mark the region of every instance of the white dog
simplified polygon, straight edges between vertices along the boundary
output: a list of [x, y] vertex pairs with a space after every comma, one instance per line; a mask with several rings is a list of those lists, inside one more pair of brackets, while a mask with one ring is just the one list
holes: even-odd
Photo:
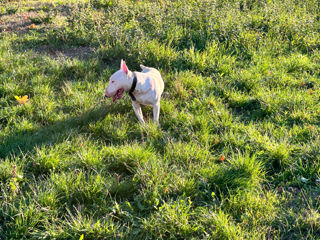
[[140, 65], [142, 72], [131, 72], [127, 67], [125, 61], [121, 60], [120, 69], [111, 76], [105, 94], [106, 97], [113, 97], [113, 101], [120, 99], [125, 91], [129, 92], [132, 101], [132, 105], [136, 115], [140, 122], [144, 123], [143, 115], [140, 104], [147, 105], [151, 105], [153, 108], [153, 121], [159, 124], [160, 102], [161, 95], [164, 89], [164, 83], [160, 73], [157, 69]]

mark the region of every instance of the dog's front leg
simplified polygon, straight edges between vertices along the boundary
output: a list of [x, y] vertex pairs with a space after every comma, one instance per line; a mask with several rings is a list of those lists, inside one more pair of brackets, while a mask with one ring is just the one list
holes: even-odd
[[144, 121], [142, 112], [140, 104], [136, 103], [138, 102], [132, 101], [132, 105], [136, 115], [139, 121], [143, 124], [145, 123]]
[[159, 121], [160, 107], [160, 101], [158, 102], [157, 103], [153, 105], [153, 121], [159, 125]]

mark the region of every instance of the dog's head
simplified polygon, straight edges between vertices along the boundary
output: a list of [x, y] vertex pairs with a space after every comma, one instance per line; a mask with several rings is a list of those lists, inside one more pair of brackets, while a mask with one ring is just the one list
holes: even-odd
[[128, 80], [129, 76], [128, 78], [129, 71], [125, 62], [126, 61], [121, 60], [120, 69], [121, 70], [116, 71], [110, 78], [109, 83], [106, 89], [105, 94], [106, 97], [113, 97], [113, 101], [114, 101], [121, 98], [124, 92], [124, 90], [128, 88], [129, 81]]

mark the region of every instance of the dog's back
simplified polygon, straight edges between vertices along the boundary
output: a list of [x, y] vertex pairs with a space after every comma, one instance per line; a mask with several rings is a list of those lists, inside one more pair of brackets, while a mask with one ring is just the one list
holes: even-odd
[[160, 93], [161, 95], [164, 89], [164, 83], [160, 73], [157, 69], [151, 67], [143, 66], [145, 65], [140, 65], [141, 69], [142, 69], [142, 73], [146, 73], [155, 75], [156, 84], [159, 86]]

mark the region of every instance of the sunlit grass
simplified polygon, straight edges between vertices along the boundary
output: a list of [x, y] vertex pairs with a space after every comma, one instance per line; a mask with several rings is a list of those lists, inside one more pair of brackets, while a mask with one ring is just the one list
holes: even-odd
[[[312, 0], [298, 3], [292, 0], [280, 1], [157, 1], [56, 1], [5, 1], [0, 4], [0, 80], [0, 239], [80, 239], [157, 239], [317, 239], [319, 233], [320, 157], [319, 119], [320, 31], [318, 1]], [[142, 107], [147, 122], [144, 126], [137, 121], [128, 96], [115, 103], [103, 96], [110, 75], [118, 68], [120, 59], [125, 59], [130, 69], [140, 71], [139, 64], [156, 67], [160, 70], [165, 82], [165, 89], [161, 103], [160, 128], [152, 123], [152, 108]], [[15, 96], [28, 96], [27, 103], [19, 103]]]

